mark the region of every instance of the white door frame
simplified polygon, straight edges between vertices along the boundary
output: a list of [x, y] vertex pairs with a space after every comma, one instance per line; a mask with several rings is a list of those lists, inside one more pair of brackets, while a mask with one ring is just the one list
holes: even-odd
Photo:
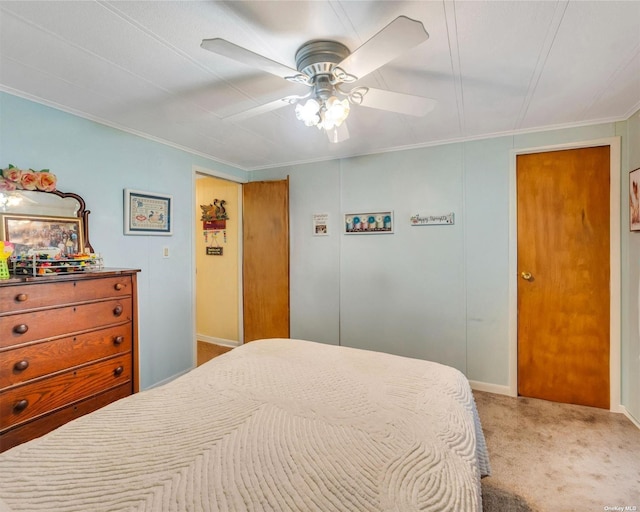
[[516, 168], [518, 155], [609, 145], [610, 149], [610, 410], [614, 412], [624, 412], [621, 403], [621, 363], [620, 359], [621, 349], [621, 225], [620, 193], [621, 187], [621, 157], [620, 136], [587, 141], [548, 146], [512, 149], [510, 153], [509, 197], [509, 348], [509, 394], [517, 397], [517, 384], [518, 380], [517, 369], [517, 290], [518, 280], [517, 257], [517, 203]]
[[[192, 166], [192, 193], [191, 210], [193, 213], [193, 235], [191, 247], [192, 265], [193, 270], [192, 281], [192, 321], [193, 359], [193, 366], [197, 366], [197, 342], [196, 315], [196, 288], [197, 284], [195, 242], [199, 232], [196, 227], [199, 220], [196, 208], [196, 185], [197, 175], [206, 175], [214, 178], [221, 179], [241, 184], [247, 183], [249, 180], [225, 173], [197, 166]], [[243, 320], [243, 284], [242, 273], [243, 269], [242, 262], [243, 258], [242, 237], [240, 236], [238, 242], [238, 268], [239, 278], [238, 285], [239, 289], [238, 298], [238, 334], [241, 345], [244, 339]], [[238, 201], [240, 212], [242, 208], [242, 187], [239, 187], [238, 194]], [[242, 215], [239, 215], [238, 222], [238, 233], [242, 233]]]

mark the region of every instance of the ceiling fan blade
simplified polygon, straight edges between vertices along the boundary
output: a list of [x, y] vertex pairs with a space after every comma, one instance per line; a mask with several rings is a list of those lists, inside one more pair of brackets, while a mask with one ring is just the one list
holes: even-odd
[[347, 140], [350, 136], [348, 128], [345, 121], [340, 126], [327, 131], [325, 131], [331, 143], [338, 143]]
[[246, 49], [220, 38], [204, 39], [201, 43], [202, 48], [212, 52], [226, 57], [251, 67], [259, 69], [285, 79], [289, 79], [293, 77], [300, 77], [304, 80], [309, 79], [305, 75], [301, 75], [298, 71]]
[[429, 36], [422, 23], [404, 16], [399, 16], [352, 53], [336, 66], [359, 79], [374, 71], [388, 62], [398, 57], [408, 50], [427, 40]]
[[258, 115], [276, 110], [291, 105], [297, 101], [298, 97], [285, 97], [243, 111], [238, 113], [223, 117], [224, 120], [235, 121], [241, 121]]
[[437, 104], [436, 100], [428, 98], [395, 92], [372, 88], [368, 88], [368, 91], [364, 95], [360, 105], [366, 107], [389, 111], [417, 117], [421, 117], [427, 114], [433, 110]]

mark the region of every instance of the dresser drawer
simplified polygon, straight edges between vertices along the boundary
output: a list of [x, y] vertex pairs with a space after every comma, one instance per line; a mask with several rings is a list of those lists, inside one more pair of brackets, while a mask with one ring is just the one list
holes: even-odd
[[133, 312], [131, 296], [122, 298], [58, 308], [4, 316], [0, 316], [0, 348], [41, 340], [125, 322], [132, 321]]
[[74, 419], [94, 411], [124, 397], [131, 395], [131, 388], [127, 383], [100, 394], [61, 409], [53, 413], [44, 416], [40, 418], [9, 430], [0, 434], [0, 452], [5, 451], [17, 445], [43, 435]]
[[138, 391], [137, 289], [137, 269], [102, 269], [84, 273], [35, 277], [17, 277], [0, 281], [0, 452], [44, 434], [76, 418]]
[[45, 282], [11, 286], [0, 288], [0, 302], [2, 306], [0, 314], [45, 307], [56, 306], [102, 298], [131, 296], [133, 292], [133, 286], [131, 277], [127, 275], [105, 278], [68, 281]]
[[131, 381], [132, 369], [132, 355], [128, 353], [114, 358], [60, 373], [51, 377], [40, 379], [18, 386], [0, 391], [0, 429], [4, 430], [10, 427], [27, 421], [47, 413], [90, 397], [99, 393]]
[[0, 353], [0, 389], [89, 362], [94, 361], [132, 350], [132, 327], [131, 322], [114, 327], [93, 331], [70, 337], [61, 338], [51, 341], [31, 344], [6, 351]]

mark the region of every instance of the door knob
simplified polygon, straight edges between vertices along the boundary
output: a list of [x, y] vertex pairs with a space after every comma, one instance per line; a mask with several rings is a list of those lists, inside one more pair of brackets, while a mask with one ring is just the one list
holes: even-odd
[[521, 271], [521, 277], [525, 280], [529, 281], [532, 280], [532, 274], [528, 272], [523, 271], [522, 273]]

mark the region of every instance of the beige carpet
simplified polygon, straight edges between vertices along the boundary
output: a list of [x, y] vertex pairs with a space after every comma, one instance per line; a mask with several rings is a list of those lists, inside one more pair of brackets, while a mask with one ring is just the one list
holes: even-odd
[[207, 342], [197, 340], [197, 367], [213, 358], [223, 354], [227, 352], [233, 348], [231, 347], [227, 347]]
[[492, 476], [483, 479], [484, 512], [542, 512], [601, 511], [640, 512], [640, 430], [623, 415], [589, 407], [561, 404], [534, 399], [509, 397], [481, 392], [474, 392], [491, 459]]

